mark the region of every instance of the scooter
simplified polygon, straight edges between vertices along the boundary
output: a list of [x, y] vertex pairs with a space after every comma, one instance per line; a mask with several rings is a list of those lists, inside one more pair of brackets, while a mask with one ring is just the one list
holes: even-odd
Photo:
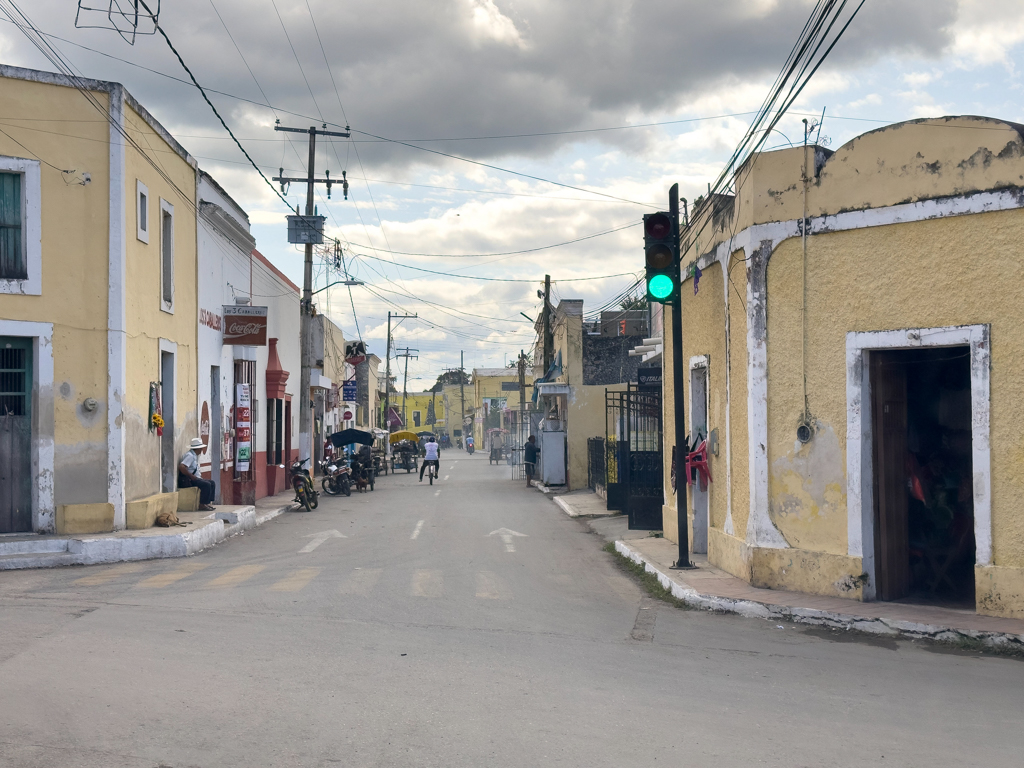
[[321, 463], [321, 468], [324, 476], [321, 483], [323, 491], [330, 496], [344, 495], [351, 496], [351, 469], [346, 463], [336, 464], [324, 459]]
[[296, 494], [296, 500], [308, 511], [318, 508], [318, 493], [314, 487], [308, 470], [303, 467], [310, 459], [296, 460], [291, 466], [291, 481]]
[[467, 445], [466, 449], [468, 454], [471, 455], [474, 453], [474, 443], [472, 442], [467, 441]]

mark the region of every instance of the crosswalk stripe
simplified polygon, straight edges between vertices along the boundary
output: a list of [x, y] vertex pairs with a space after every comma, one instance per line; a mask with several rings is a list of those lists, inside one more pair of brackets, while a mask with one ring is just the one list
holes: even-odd
[[435, 598], [441, 596], [443, 591], [443, 576], [442, 572], [437, 570], [417, 569], [413, 575], [411, 586], [411, 593], [413, 596]]
[[320, 572], [323, 569], [316, 567], [299, 569], [294, 571], [288, 576], [273, 584], [269, 589], [275, 592], [296, 592], [300, 590], [313, 580]]
[[137, 586], [144, 589], [153, 589], [165, 587], [177, 582], [207, 567], [206, 564], [193, 563], [189, 563], [174, 570], [152, 576], [140, 582]]
[[116, 566], [99, 571], [78, 579], [73, 584], [85, 586], [96, 586], [105, 584], [115, 580], [125, 575], [139, 571], [142, 567], [141, 564], [133, 563]]
[[508, 589], [494, 573], [487, 571], [481, 571], [476, 574], [476, 592], [475, 597], [483, 599], [495, 599], [504, 600], [511, 599], [511, 595]]
[[204, 585], [206, 589], [232, 588], [246, 581], [264, 570], [265, 566], [261, 565], [247, 565], [237, 567], [228, 571]]
[[376, 568], [363, 568], [354, 570], [341, 584], [339, 590], [343, 594], [349, 594], [354, 595], [367, 596], [376, 584], [381, 576], [382, 569]]

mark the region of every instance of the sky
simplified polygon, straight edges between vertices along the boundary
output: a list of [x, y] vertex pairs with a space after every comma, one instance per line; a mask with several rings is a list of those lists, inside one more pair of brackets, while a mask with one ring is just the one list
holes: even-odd
[[[318, 211], [327, 217], [327, 234], [343, 242], [347, 273], [366, 285], [321, 292], [320, 309], [383, 358], [388, 311], [412, 315], [392, 332], [397, 346], [419, 351], [409, 363], [409, 390], [425, 389], [465, 351], [465, 367], [499, 367], [531, 345], [542, 281], [551, 275], [554, 299], [582, 298], [585, 314], [597, 310], [636, 281], [642, 267], [641, 214], [665, 208], [671, 183], [692, 201], [714, 181], [777, 75], [814, 4], [812, 0], [432, 0], [162, 0], [159, 23], [265, 177], [306, 174], [305, 136], [274, 131], [274, 126], [352, 128], [351, 137], [321, 142], [314, 170], [350, 180], [349, 199], [318, 189]], [[802, 142], [802, 118], [821, 122], [818, 141], [834, 149], [867, 130], [913, 118], [972, 113], [1023, 122], [1024, 4], [1017, 0], [869, 0], [766, 145], [770, 149]], [[122, 82], [249, 214], [258, 249], [301, 285], [302, 251], [286, 243], [285, 205], [246, 161], [159, 35], [137, 34], [132, 44], [110, 28], [106, 12], [79, 11], [75, 0], [0, 0], [0, 62], [39, 69], [54, 69], [5, 15], [16, 4], [85, 77]], [[318, 259], [314, 289], [343, 277]], [[306, 188], [293, 184], [286, 194], [290, 207], [304, 202]], [[105, 9], [113, 0], [81, 0], [84, 6]], [[138, 31], [152, 34], [153, 24], [141, 19]]]

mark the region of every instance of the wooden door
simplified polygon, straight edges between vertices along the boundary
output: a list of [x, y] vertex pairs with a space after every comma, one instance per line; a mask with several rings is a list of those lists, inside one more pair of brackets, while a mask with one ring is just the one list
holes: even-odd
[[32, 339], [24, 337], [0, 337], [0, 533], [25, 532], [32, 530], [32, 404]]
[[897, 351], [870, 352], [874, 488], [874, 528], [876, 597], [881, 600], [893, 600], [906, 596], [910, 588], [908, 506], [905, 464], [907, 449], [907, 398], [906, 353]]

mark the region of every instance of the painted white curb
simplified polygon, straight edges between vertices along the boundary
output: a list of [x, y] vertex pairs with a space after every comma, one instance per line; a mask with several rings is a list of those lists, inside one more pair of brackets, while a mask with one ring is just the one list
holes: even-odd
[[812, 609], [767, 604], [749, 600], [742, 600], [702, 594], [692, 588], [681, 585], [621, 539], [614, 543], [617, 553], [644, 567], [645, 571], [654, 575], [662, 586], [688, 607], [715, 612], [738, 614], [745, 617], [823, 626], [836, 629], [854, 630], [879, 635], [950, 642], [969, 640], [979, 641], [987, 646], [1019, 649], [1024, 651], [1024, 635], [1007, 633], [965, 630], [889, 619], [835, 613]]

